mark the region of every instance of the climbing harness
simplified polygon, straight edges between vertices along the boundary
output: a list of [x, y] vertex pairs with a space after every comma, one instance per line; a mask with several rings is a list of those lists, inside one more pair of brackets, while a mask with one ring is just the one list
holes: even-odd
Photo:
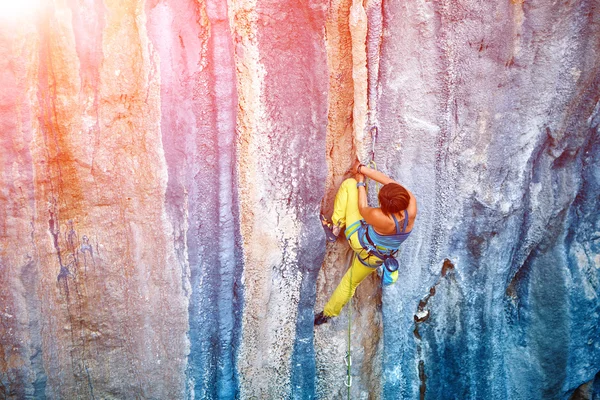
[[[380, 235], [369, 225], [363, 220], [357, 221], [349, 226], [345, 232], [346, 237], [349, 241], [353, 233], [357, 233], [359, 242], [361, 246], [368, 255], [364, 258], [357, 254], [358, 260], [364, 265], [371, 268], [383, 265], [389, 273], [393, 273], [398, 270], [399, 265], [395, 257], [399, 250], [400, 245], [407, 239], [410, 233], [406, 231], [408, 220], [408, 214], [406, 210], [404, 212], [404, 222], [402, 230], [399, 232], [398, 222], [393, 214], [392, 216], [396, 225], [396, 233], [391, 235]], [[377, 260], [374, 266], [368, 262], [371, 257], [376, 257], [382, 261]]]

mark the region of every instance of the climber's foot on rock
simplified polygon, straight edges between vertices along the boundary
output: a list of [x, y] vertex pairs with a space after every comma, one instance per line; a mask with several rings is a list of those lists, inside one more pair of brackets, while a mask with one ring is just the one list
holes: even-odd
[[316, 315], [314, 321], [314, 325], [317, 326], [328, 322], [331, 318], [331, 317], [326, 316], [322, 313], [324, 312], [322, 311]]
[[340, 232], [340, 228], [338, 225], [334, 225], [331, 221], [327, 220], [323, 215], [320, 215], [322, 226], [325, 232], [326, 236], [328, 242], [335, 242]]

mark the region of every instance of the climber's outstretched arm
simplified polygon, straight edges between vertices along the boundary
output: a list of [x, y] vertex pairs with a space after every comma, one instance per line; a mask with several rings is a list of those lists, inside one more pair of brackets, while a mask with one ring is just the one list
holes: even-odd
[[[362, 164], [358, 160], [354, 162], [354, 163], [351, 169], [354, 174], [359, 173], [384, 185], [390, 183], [395, 183], [400, 185], [404, 187], [405, 186], [391, 178], [385, 174], [377, 170]], [[416, 204], [416, 200], [412, 192], [405, 187], [411, 197], [411, 203], [414, 201]], [[360, 166], [360, 172], [358, 170]]]
[[359, 163], [360, 167], [360, 173], [371, 179], [372, 179], [384, 185], [390, 183], [395, 183], [399, 184], [398, 182], [392, 179], [385, 174], [381, 172], [371, 168], [365, 165], [360, 165]]
[[[366, 190], [364, 186], [358, 186], [358, 206], [360, 214], [364, 218], [366, 222], [372, 225], [377, 228], [381, 228], [383, 226], [388, 223], [387, 218], [381, 211], [380, 209], [376, 208], [369, 207], [366, 194]], [[357, 182], [364, 182], [365, 178], [365, 175], [358, 173], [354, 175]], [[362, 171], [364, 167], [362, 167], [361, 170]]]
[[[376, 228], [384, 229], [390, 223], [390, 219], [377, 208], [369, 207], [367, 201], [366, 190], [361, 187], [358, 191], [358, 201], [359, 211], [365, 220]], [[401, 184], [383, 173], [367, 166], [363, 165], [356, 161], [352, 167], [352, 171], [356, 174], [355, 177], [358, 182], [363, 182], [366, 176], [384, 185], [391, 183]], [[410, 190], [405, 188], [411, 197], [407, 209], [409, 216], [409, 229], [412, 229], [412, 224], [417, 213], [417, 202], [415, 197]], [[360, 173], [358, 170], [360, 166]]]

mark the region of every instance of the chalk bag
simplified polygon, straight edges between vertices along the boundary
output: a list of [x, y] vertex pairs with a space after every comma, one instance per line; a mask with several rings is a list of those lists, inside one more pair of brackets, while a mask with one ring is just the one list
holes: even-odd
[[392, 284], [396, 282], [398, 278], [398, 272], [399, 264], [397, 260], [393, 257], [385, 258], [384, 265], [382, 279], [383, 284], [387, 286]]

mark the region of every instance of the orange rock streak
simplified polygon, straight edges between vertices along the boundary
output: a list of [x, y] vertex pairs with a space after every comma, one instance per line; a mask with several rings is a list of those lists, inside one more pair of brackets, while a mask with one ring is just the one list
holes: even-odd
[[[181, 271], [176, 266], [174, 251], [170, 236], [172, 228], [165, 217], [164, 202], [166, 171], [160, 132], [159, 62], [145, 34], [143, 2], [106, 1], [106, 21], [102, 33], [102, 61], [98, 72], [99, 86], [82, 85], [81, 62], [78, 52], [71, 9], [56, 3], [54, 12], [43, 17], [38, 40], [31, 43], [39, 43], [38, 94], [32, 111], [40, 123], [33, 123], [30, 147], [33, 169], [33, 208], [31, 240], [35, 248], [30, 256], [39, 276], [37, 291], [40, 301], [43, 362], [48, 377], [46, 395], [59, 398], [91, 397], [162, 398], [183, 396], [185, 359], [187, 350], [187, 304], [181, 288]], [[2, 243], [7, 247], [20, 235], [5, 235]], [[35, 81], [27, 81], [24, 86], [35, 87]]]

